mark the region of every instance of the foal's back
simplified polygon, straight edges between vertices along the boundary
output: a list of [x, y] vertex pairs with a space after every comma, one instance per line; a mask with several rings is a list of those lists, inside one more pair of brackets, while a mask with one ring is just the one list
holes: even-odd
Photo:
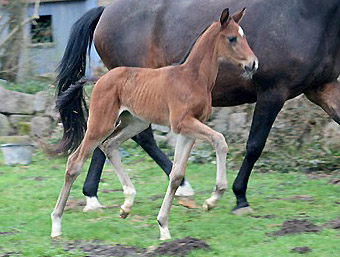
[[[194, 89], [193, 80], [185, 71], [183, 65], [169, 66], [156, 69], [128, 67], [119, 67], [111, 70], [100, 79], [95, 86], [91, 95], [91, 99], [90, 110], [98, 107], [98, 102], [106, 102], [103, 98], [109, 98], [112, 105], [105, 108], [116, 108], [117, 104], [120, 111], [126, 110], [143, 120], [153, 123], [169, 126], [171, 125], [171, 114], [176, 113], [176, 117], [180, 116], [183, 117], [193, 110], [200, 114], [199, 120], [203, 119], [210, 114], [211, 110], [209, 97], [210, 93], [205, 90], [200, 90]], [[205, 113], [203, 118], [201, 113]], [[193, 116], [196, 116], [194, 112]]]

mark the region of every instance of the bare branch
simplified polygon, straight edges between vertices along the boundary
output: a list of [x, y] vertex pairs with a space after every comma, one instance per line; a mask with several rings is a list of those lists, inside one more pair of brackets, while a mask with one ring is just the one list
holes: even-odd
[[25, 20], [20, 24], [12, 30], [11, 31], [0, 44], [0, 49], [4, 47], [4, 46], [7, 42], [9, 40], [15, 35], [15, 33], [19, 31], [20, 29], [21, 28], [27, 24], [39, 18], [38, 9], [39, 11], [40, 0], [36, 0], [35, 3], [34, 11], [33, 15], [29, 18]]

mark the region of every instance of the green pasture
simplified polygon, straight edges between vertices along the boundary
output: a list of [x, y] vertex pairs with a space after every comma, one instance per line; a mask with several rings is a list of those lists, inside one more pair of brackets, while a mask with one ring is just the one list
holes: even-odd
[[[63, 180], [66, 158], [53, 159], [38, 151], [34, 154], [33, 161], [29, 166], [3, 166], [3, 156], [0, 156], [0, 256], [87, 256], [79, 250], [70, 252], [62, 250], [66, 244], [74, 240], [99, 240], [108, 245], [119, 244], [144, 248], [160, 245], [158, 227], [156, 219], [167, 185], [167, 179], [158, 166], [136, 146], [129, 142], [126, 152], [130, 155], [123, 160], [137, 190], [137, 194], [131, 215], [125, 221], [119, 217], [119, 207], [124, 199], [120, 184], [110, 164], [106, 164], [99, 190], [99, 199], [102, 204], [109, 207], [101, 211], [84, 213], [81, 206], [65, 211], [62, 222], [62, 239], [56, 243], [50, 240], [50, 215], [59, 194]], [[205, 212], [201, 207], [205, 199], [209, 197], [214, 185], [216, 171], [213, 163], [200, 164], [189, 161], [186, 176], [196, 192], [197, 209], [187, 209], [178, 205], [176, 199], [173, 205], [170, 218], [170, 229], [173, 239], [183, 238], [189, 236], [205, 240], [211, 247], [210, 251], [200, 250], [192, 251], [189, 256], [201, 257], [216, 256], [260, 257], [269, 256], [300, 256], [300, 254], [291, 252], [291, 248], [308, 246], [312, 251], [303, 256], [340, 256], [340, 230], [323, 228], [321, 232], [290, 235], [275, 237], [270, 234], [280, 229], [283, 222], [292, 219], [306, 219], [321, 227], [325, 222], [338, 218], [340, 214], [340, 185], [328, 182], [338, 176], [339, 170], [326, 176], [307, 176], [305, 172], [282, 172], [278, 170], [267, 172], [266, 165], [259, 165], [252, 175], [248, 189], [248, 198], [255, 212], [253, 216], [237, 216], [230, 214], [235, 201], [231, 188], [243, 154], [234, 152], [231, 148], [231, 154], [228, 158], [228, 189], [218, 206], [210, 212]], [[88, 164], [73, 186], [69, 200], [78, 203], [83, 200], [82, 187]], [[267, 155], [266, 164], [277, 163]]]

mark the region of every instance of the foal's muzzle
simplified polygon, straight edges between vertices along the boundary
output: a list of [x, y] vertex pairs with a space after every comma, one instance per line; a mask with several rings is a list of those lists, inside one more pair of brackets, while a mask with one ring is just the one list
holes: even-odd
[[257, 71], [258, 67], [258, 60], [256, 59], [252, 61], [249, 64], [244, 66], [244, 70], [248, 73], [255, 73]]

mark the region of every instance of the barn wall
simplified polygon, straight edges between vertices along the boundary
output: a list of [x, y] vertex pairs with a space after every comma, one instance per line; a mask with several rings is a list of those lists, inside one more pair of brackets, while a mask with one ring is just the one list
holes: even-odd
[[[22, 68], [21, 76], [25, 77], [28, 75], [36, 75], [53, 72], [57, 66], [64, 52], [69, 37], [71, 26], [87, 11], [92, 8], [97, 6], [97, 0], [88, 0], [82, 1], [55, 2], [41, 3], [39, 10], [39, 15], [52, 15], [53, 43], [44, 44], [39, 46], [34, 46], [30, 45], [30, 25], [26, 26], [25, 34], [27, 47], [22, 56], [21, 66]], [[91, 55], [91, 65], [94, 66], [98, 64], [99, 58], [93, 49]], [[29, 17], [33, 14], [34, 6], [30, 5], [27, 11], [27, 17]]]

